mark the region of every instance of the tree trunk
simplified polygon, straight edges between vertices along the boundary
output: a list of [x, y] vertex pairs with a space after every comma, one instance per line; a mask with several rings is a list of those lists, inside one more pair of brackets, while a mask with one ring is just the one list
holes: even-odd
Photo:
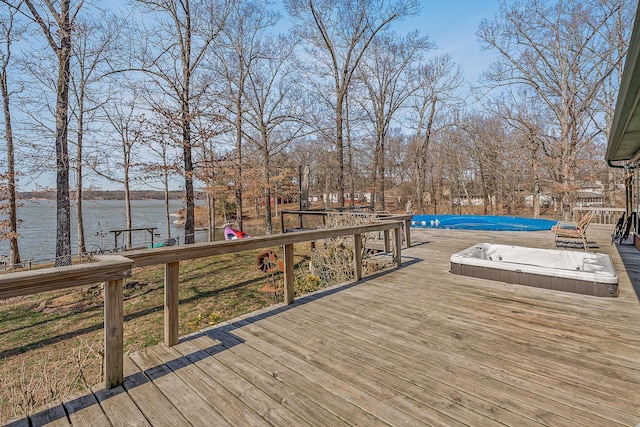
[[[275, 214], [277, 218], [279, 216], [278, 199], [278, 189], [277, 182], [275, 186], [274, 196]], [[285, 231], [281, 230], [280, 230], [281, 233]]]
[[329, 177], [328, 174], [325, 178], [325, 193], [324, 208], [328, 208], [330, 205], [330, 199], [331, 195], [329, 191], [330, 191], [329, 181]]
[[60, 47], [57, 52], [58, 60], [57, 96], [55, 113], [56, 129], [56, 139], [55, 143], [56, 151], [56, 221], [57, 225], [56, 238], [56, 254], [55, 266], [71, 265], [70, 205], [69, 194], [69, 166], [68, 143], [68, 111], [69, 89], [69, 78], [71, 47], [71, 36], [72, 30], [70, 22], [69, 9], [70, 0], [62, 0], [61, 5], [60, 22], [59, 26], [60, 34]]
[[[189, 101], [190, 99], [190, 80], [191, 30], [190, 25], [186, 31], [185, 38], [186, 52], [183, 52], [183, 87], [181, 95], [183, 154], [184, 159], [185, 185], [185, 197], [186, 207], [184, 228], [185, 238], [185, 244], [191, 244], [195, 243], [195, 208], [193, 183], [194, 169], [192, 157], [191, 114]], [[189, 18], [187, 13], [187, 20]]]
[[433, 178], [432, 181], [432, 196], [433, 214], [437, 214], [438, 212], [438, 203], [437, 186], [435, 178]]
[[[372, 182], [371, 187], [372, 203], [375, 211], [376, 200], [378, 197], [378, 172], [380, 167], [379, 162], [380, 164], [380, 157], [379, 150], [380, 148], [379, 141], [376, 140], [374, 151], [372, 173]], [[381, 210], [385, 209], [383, 203], [380, 207]]]
[[0, 75], [0, 88], [2, 93], [5, 124], [5, 135], [7, 151], [7, 176], [8, 198], [9, 235], [10, 254], [9, 261], [11, 265], [15, 266], [21, 262], [19, 251], [17, 227], [18, 229], [15, 171], [15, 162], [13, 138], [10, 111], [10, 98], [7, 81], [6, 70], [6, 63]]
[[171, 238], [171, 221], [169, 201], [169, 189], [167, 168], [165, 164], [164, 173], [164, 183], [163, 181], [164, 189], [164, 199], [165, 217], [166, 237], [167, 239]]
[[337, 182], [338, 202], [338, 207], [344, 207], [345, 203], [344, 198], [344, 193], [345, 189], [344, 182], [344, 156], [343, 133], [343, 114], [344, 94], [338, 93], [338, 101], [336, 104], [336, 157], [338, 165], [338, 169], [336, 178]]
[[82, 187], [83, 183], [83, 166], [82, 162], [83, 152], [83, 140], [84, 118], [84, 86], [82, 86], [79, 98], [77, 125], [78, 126], [77, 135], [76, 168], [76, 212], [77, 240], [78, 254], [86, 253], [86, 249], [84, 227], [82, 206], [83, 208], [83, 191]]
[[560, 170], [561, 210], [562, 220], [566, 221], [570, 220], [571, 203], [569, 189], [570, 164], [569, 157], [569, 148], [568, 125], [564, 122], [561, 131], [561, 141]]
[[351, 136], [351, 131], [349, 115], [349, 101], [347, 93], [345, 108], [346, 123], [347, 149], [347, 157], [349, 178], [350, 196], [350, 206], [353, 207], [355, 206], [355, 172], [353, 164], [353, 156]]
[[208, 242], [213, 242], [215, 237], [215, 233], [213, 217], [212, 218], [213, 213], [213, 209], [212, 205], [213, 201], [213, 197], [208, 190], [206, 194], [207, 202], [207, 226], [208, 230], [207, 237]]
[[194, 169], [192, 159], [191, 134], [189, 121], [189, 108], [188, 104], [183, 104], [183, 119], [188, 122], [183, 123], [183, 151], [185, 171], [185, 196], [186, 206], [184, 230], [185, 234], [185, 244], [190, 244], [195, 243], [195, 207], [194, 198], [193, 177]]
[[129, 230], [126, 234], [126, 244], [125, 249], [130, 249], [132, 246], [132, 231], [131, 233], [132, 225], [131, 200], [130, 193], [129, 168], [130, 160], [128, 156], [125, 156], [126, 162], [124, 169], [124, 187], [125, 205], [126, 227]]
[[270, 200], [271, 196], [270, 185], [270, 177], [269, 162], [268, 158], [264, 160], [263, 173], [262, 171], [263, 179], [263, 189], [265, 204], [265, 233], [270, 236], [273, 232], [272, 216], [272, 212]]
[[538, 161], [536, 157], [537, 147], [537, 143], [532, 150], [532, 164], [531, 164], [534, 183], [533, 188], [533, 198], [532, 202], [533, 218], [540, 218], [540, 194], [541, 190], [540, 186], [539, 167]]
[[[417, 138], [418, 148], [417, 146], [416, 167], [417, 174], [416, 181], [416, 196], [418, 199], [418, 212], [424, 212], [423, 199], [424, 180], [426, 175], [426, 169], [428, 150], [429, 145], [432, 132], [435, 114], [437, 102], [437, 97], [433, 97], [425, 131], [424, 142], [423, 141], [421, 133], [421, 126], [418, 127]], [[424, 115], [421, 111], [421, 122]]]
[[380, 148], [379, 153], [380, 159], [379, 163], [380, 167], [380, 183], [381, 205], [381, 210], [384, 211], [386, 210], [385, 199], [385, 146], [384, 141], [385, 143], [385, 136], [383, 132], [380, 136]]
[[[243, 124], [242, 115], [242, 100], [244, 88], [244, 69], [241, 65], [238, 93], [235, 102], [235, 107], [236, 121], [235, 126], [236, 136], [236, 176], [235, 189], [236, 219], [239, 230], [243, 230], [243, 222], [242, 213], [243, 209], [242, 200], [243, 189], [242, 191], [243, 169], [242, 158], [243, 154], [242, 149], [242, 128]], [[243, 59], [239, 58], [241, 64], [243, 63]]]
[[[415, 191], [416, 205], [417, 213], [424, 213], [424, 202], [423, 198], [424, 192], [424, 187], [426, 176], [426, 165], [420, 155], [416, 155], [415, 164], [415, 185], [416, 193]], [[420, 148], [420, 137], [416, 135], [418, 147], [418, 151]]]

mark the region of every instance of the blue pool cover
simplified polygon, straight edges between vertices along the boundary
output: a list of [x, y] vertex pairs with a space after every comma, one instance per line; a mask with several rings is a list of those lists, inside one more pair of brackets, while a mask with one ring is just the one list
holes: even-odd
[[421, 228], [435, 228], [456, 229], [479, 230], [502, 231], [532, 231], [549, 230], [558, 222], [554, 220], [502, 216], [462, 215], [414, 215], [411, 224], [412, 227]]

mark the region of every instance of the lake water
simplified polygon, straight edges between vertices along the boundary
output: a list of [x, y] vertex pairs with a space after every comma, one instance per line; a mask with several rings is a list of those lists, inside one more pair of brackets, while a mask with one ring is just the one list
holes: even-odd
[[[37, 260], [46, 260], [54, 258], [56, 241], [56, 201], [39, 200], [37, 201], [21, 201], [22, 206], [18, 207], [18, 217], [22, 221], [19, 227], [19, 247], [22, 260], [30, 258]], [[105, 201], [83, 201], [83, 208], [86, 246], [89, 251], [94, 244], [103, 247], [114, 244], [114, 234], [108, 231], [126, 228], [125, 209], [125, 204], [123, 200], [107, 200]], [[166, 239], [166, 223], [164, 209], [164, 200], [133, 200], [132, 205], [132, 228], [157, 227], [156, 233], [161, 234], [153, 239], [156, 242]], [[132, 238], [134, 246], [150, 243], [150, 234], [145, 231], [133, 232]], [[72, 253], [77, 254], [77, 242], [75, 204], [72, 204]], [[171, 237], [176, 238], [180, 243], [184, 243], [184, 230], [182, 225], [171, 224]], [[183, 202], [179, 200], [170, 200], [170, 213], [176, 212], [183, 207]], [[8, 241], [0, 241], [0, 255], [9, 255]], [[206, 241], [206, 232], [196, 232], [196, 241]], [[119, 240], [119, 246], [122, 241], [122, 235]]]

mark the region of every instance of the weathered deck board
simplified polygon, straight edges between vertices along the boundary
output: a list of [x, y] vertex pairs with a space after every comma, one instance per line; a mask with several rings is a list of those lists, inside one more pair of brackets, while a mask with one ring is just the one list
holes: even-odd
[[449, 255], [477, 243], [486, 242], [550, 248], [554, 239], [550, 232], [515, 233], [438, 230], [416, 230], [411, 238], [415, 246], [403, 251], [403, 268], [298, 300], [293, 306], [275, 306], [185, 338], [175, 347], [156, 346], [125, 358], [125, 385], [108, 392], [97, 388], [41, 411], [31, 420], [33, 425], [52, 423], [82, 425], [95, 414], [97, 426], [105, 415], [113, 425], [319, 425], [484, 425], [634, 426], [640, 423], [640, 254], [634, 247], [609, 245], [612, 226], [593, 225], [589, 230], [590, 250], [610, 254], [620, 279], [620, 297], [600, 298], [449, 274]]
[[[393, 375], [411, 379], [420, 378], [420, 384], [430, 384], [435, 381], [450, 385], [465, 393], [471, 393], [498, 406], [503, 402], [508, 409], [522, 411], [524, 407], [525, 415], [543, 419], [551, 418], [554, 422], [548, 422], [553, 425], [568, 425], [571, 418], [559, 418], [547, 410], [546, 399], [540, 399], [527, 388], [520, 388], [516, 385], [505, 383], [499, 375], [491, 376], [485, 372], [478, 372], [476, 364], [468, 368], [469, 362], [463, 359], [449, 360], [445, 358], [432, 357], [433, 351], [429, 353], [423, 347], [419, 350], [406, 346], [401, 342], [393, 342], [380, 335], [370, 334], [362, 330], [351, 328], [345, 332], [356, 345], [346, 347], [343, 342], [328, 338], [322, 338], [322, 343], [339, 351], [347, 353]], [[308, 312], [308, 318], [321, 323], [326, 322], [327, 317]], [[577, 421], [581, 425], [587, 425], [587, 418], [580, 416]], [[376, 355], [381, 352], [381, 348], [385, 348], [384, 359]], [[533, 405], [543, 410], [534, 410]], [[518, 400], [511, 399], [518, 394]], [[532, 410], [536, 414], [525, 413]]]
[[64, 399], [64, 406], [72, 425], [77, 425], [97, 427], [110, 427], [111, 425], [99, 404], [95, 395], [91, 393], [80, 393]]
[[146, 427], [150, 425], [143, 413], [139, 409], [127, 393], [122, 386], [117, 387], [110, 389], [105, 389], [99, 386], [94, 386], [91, 390], [96, 397], [102, 408], [108, 416], [110, 422], [113, 427], [123, 427], [127, 426], [136, 427]]
[[202, 393], [201, 383], [187, 384], [185, 380], [185, 376], [190, 380], [198, 379], [192, 377], [187, 370], [180, 370], [179, 374], [172, 375], [173, 371], [168, 366], [171, 362], [171, 358], [166, 359], [158, 358], [152, 350], [132, 354], [132, 359], [158, 389], [189, 423], [193, 425], [205, 425], [209, 423], [223, 426], [227, 425], [226, 421], [209, 405], [210, 401], [204, 397], [216, 398], [218, 388], [211, 388]]
[[[350, 397], [354, 394], [361, 393], [358, 389], [350, 387], [348, 383], [332, 376], [326, 372], [316, 369], [305, 361], [298, 359], [275, 346], [257, 337], [246, 342], [245, 338], [248, 334], [239, 329], [235, 329], [232, 334], [244, 342], [240, 344], [232, 344], [231, 351], [242, 357], [246, 362], [251, 363], [264, 369], [279, 382], [286, 385], [305, 397], [312, 400], [319, 405], [348, 423], [350, 417], [344, 415], [349, 414], [359, 420], [366, 425], [387, 425], [375, 415], [355, 404], [345, 395]], [[220, 330], [209, 331], [216, 338], [220, 337]], [[386, 413], [389, 408], [383, 402], [381, 411]], [[312, 416], [304, 419], [308, 422], [315, 423]], [[387, 414], [391, 417], [396, 414]]]
[[281, 373], [282, 369], [277, 363], [262, 363], [259, 357], [254, 359], [251, 355], [260, 354], [247, 347], [241, 347], [235, 348], [235, 340], [232, 344], [232, 351], [227, 351], [216, 354], [214, 358], [226, 368], [241, 376], [252, 383], [257, 389], [279, 403], [279, 404], [295, 413], [303, 420], [313, 420], [312, 425], [348, 425], [348, 423], [314, 400], [318, 395], [315, 388], [305, 389], [304, 385], [299, 387], [300, 381], [294, 376], [288, 376], [286, 384], [283, 380]]
[[144, 373], [139, 370], [132, 360], [125, 358], [125, 380], [123, 386], [127, 393], [139, 408], [151, 425], [158, 426], [164, 426], [189, 425], [189, 423], [180, 412], [173, 404]]
[[305, 424], [303, 419], [261, 390], [248, 380], [239, 375], [218, 361], [215, 357], [211, 357], [205, 350], [212, 347], [213, 342], [209, 337], [201, 336], [192, 340], [184, 341], [174, 349], [163, 349], [167, 351], [172, 351], [176, 354], [181, 354], [199, 368], [204, 381], [208, 381], [212, 384], [221, 386], [225, 388], [249, 407], [253, 408], [263, 418], [273, 425], [284, 426], [301, 426]]
[[[539, 361], [529, 355], [524, 366], [522, 360], [514, 361], [500, 354], [514, 350], [506, 348], [511, 344], [508, 339], [493, 340], [489, 337], [479, 335], [475, 329], [472, 335], [463, 334], [461, 326], [451, 325], [441, 328], [432, 321], [427, 321], [424, 326], [425, 332], [419, 331], [420, 327], [410, 326], [404, 310], [402, 316], [394, 316], [392, 311], [385, 312], [380, 308], [376, 313], [382, 313], [384, 319], [372, 318], [369, 325], [365, 324], [360, 330], [361, 334], [368, 330], [378, 330], [376, 337], [377, 341], [389, 340], [397, 346], [404, 345], [415, 350], [420, 354], [429, 354], [429, 359], [448, 369], [450, 365], [443, 363], [453, 355], [462, 355], [463, 359], [455, 362], [476, 371], [481, 366], [502, 372], [508, 371], [510, 375], [525, 380], [530, 380], [526, 390], [537, 390], [542, 397], [547, 392], [536, 385], [554, 381], [556, 389], [562, 385], [557, 379], [562, 377], [563, 372], [547, 371], [538, 365]], [[333, 305], [332, 307], [324, 307], [325, 318], [331, 318], [345, 312], [354, 312], [354, 306]], [[604, 393], [602, 399], [611, 400], [615, 405], [622, 406], [615, 394], [611, 395]], [[588, 387], [578, 392], [589, 396], [597, 392], [597, 385], [595, 390]], [[607, 411], [608, 408], [600, 408], [603, 413], [611, 412], [612, 417], [617, 416], [618, 411]], [[399, 330], [397, 323], [404, 323], [409, 332]], [[364, 318], [366, 314], [355, 311], [354, 318]], [[569, 381], [568, 386], [582, 387]], [[565, 366], [561, 367], [555, 366], [559, 370], [569, 369]], [[599, 425], [592, 421], [587, 425]], [[400, 352], [404, 354], [408, 351], [404, 349]], [[597, 404], [591, 399], [591, 405]], [[429, 372], [435, 367], [431, 365]], [[602, 400], [598, 404], [602, 404]]]

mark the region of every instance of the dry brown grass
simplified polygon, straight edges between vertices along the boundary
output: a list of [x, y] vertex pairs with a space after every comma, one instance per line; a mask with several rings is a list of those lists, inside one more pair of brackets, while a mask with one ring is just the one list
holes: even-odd
[[[0, 424], [11, 418], [28, 414], [43, 404], [55, 400], [102, 381], [103, 298], [99, 285], [0, 300]], [[209, 326], [259, 309], [273, 303], [272, 297], [258, 290], [265, 284], [266, 276], [256, 265], [258, 250], [183, 262], [180, 266], [180, 283], [179, 334], [183, 336]], [[125, 285], [124, 316], [124, 352], [133, 352], [158, 343], [163, 339], [163, 265], [134, 269], [132, 278]], [[325, 284], [309, 271], [309, 244], [295, 245], [297, 267], [295, 285], [297, 295], [312, 291]], [[345, 255], [339, 262], [351, 268], [351, 259]], [[348, 279], [347, 271], [340, 280]], [[279, 248], [273, 250], [282, 256]], [[332, 260], [332, 268], [338, 267]], [[315, 259], [322, 255], [315, 253]]]
[[[22, 416], [45, 403], [65, 396], [76, 390], [101, 382], [103, 322], [103, 299], [99, 287], [85, 287], [4, 300], [0, 306], [0, 423], [11, 417]], [[255, 265], [255, 252], [236, 254], [193, 260], [180, 266], [180, 335], [185, 335], [216, 323], [256, 310], [272, 303], [271, 298], [258, 290], [264, 283], [264, 274]], [[163, 271], [162, 266], [135, 269], [125, 291], [124, 312], [125, 316], [124, 337], [125, 352], [133, 352], [161, 341], [163, 332]], [[295, 249], [302, 253], [305, 248]]]

